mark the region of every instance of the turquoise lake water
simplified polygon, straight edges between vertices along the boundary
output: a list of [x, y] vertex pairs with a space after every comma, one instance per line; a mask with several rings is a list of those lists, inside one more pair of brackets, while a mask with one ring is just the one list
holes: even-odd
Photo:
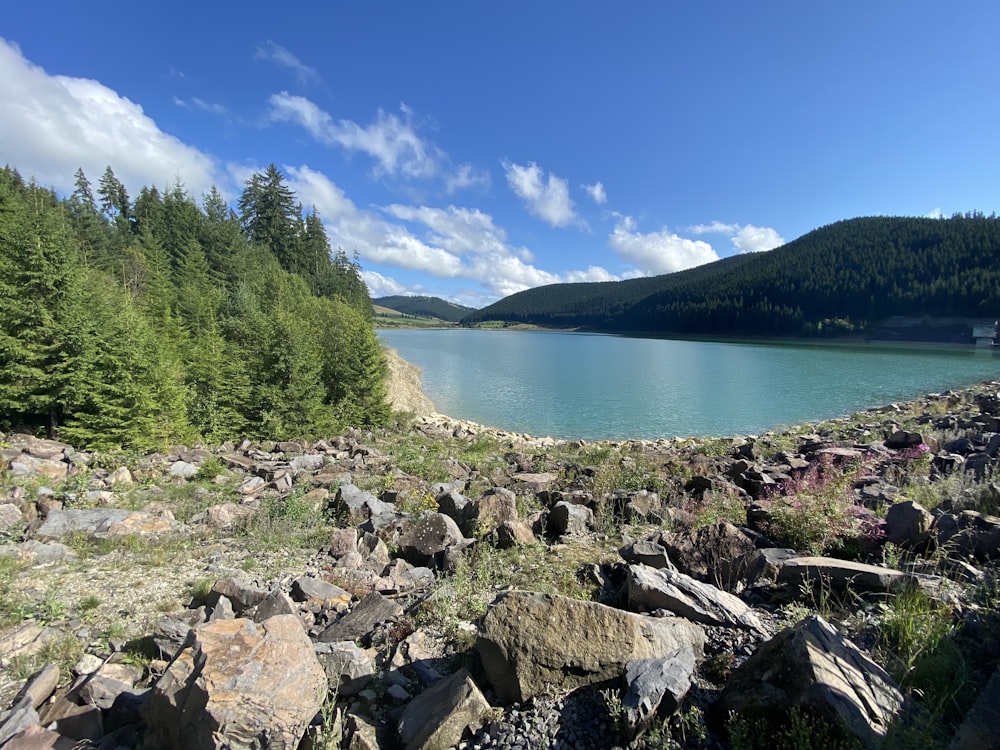
[[943, 390], [961, 388], [1000, 376], [1000, 354], [967, 348], [864, 344], [846, 345], [705, 342], [542, 331], [384, 329], [378, 332], [382, 340], [423, 371], [423, 387], [439, 412], [512, 431], [570, 439], [607, 439], [746, 435], [842, 415]]

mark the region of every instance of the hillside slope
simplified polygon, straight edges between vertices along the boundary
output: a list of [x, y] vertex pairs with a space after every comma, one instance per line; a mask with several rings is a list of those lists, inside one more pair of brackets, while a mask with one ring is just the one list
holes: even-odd
[[632, 332], [731, 335], [859, 335], [892, 316], [994, 318], [1000, 314], [1000, 218], [972, 214], [945, 219], [870, 217], [842, 221], [816, 230], [771, 252], [736, 256], [679, 273], [617, 282], [554, 285], [520, 292], [463, 318], [463, 324], [497, 321]]
[[467, 315], [475, 312], [475, 308], [465, 307], [436, 297], [395, 295], [373, 299], [374, 305], [391, 309], [404, 314], [419, 317], [435, 318], [449, 322], [457, 322]]

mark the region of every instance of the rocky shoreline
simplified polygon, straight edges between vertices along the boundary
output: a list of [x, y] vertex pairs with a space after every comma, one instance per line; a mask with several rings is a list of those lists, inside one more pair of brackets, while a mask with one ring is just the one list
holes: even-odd
[[740, 439], [581, 442], [514, 434], [430, 413], [380, 433], [353, 432], [324, 440], [182, 446], [154, 455], [94, 454], [26, 435], [0, 435], [0, 744], [2, 750], [40, 747], [159, 748], [587, 748], [919, 747], [994, 747], [1000, 651], [1000, 486], [993, 482], [1000, 442], [1000, 383], [995, 382], [792, 430]]

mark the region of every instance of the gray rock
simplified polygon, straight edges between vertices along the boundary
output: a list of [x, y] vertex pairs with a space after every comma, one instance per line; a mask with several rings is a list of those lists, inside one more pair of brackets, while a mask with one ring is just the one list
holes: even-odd
[[248, 582], [230, 578], [220, 578], [214, 583], [207, 600], [206, 605], [210, 608], [214, 607], [220, 596], [228, 598], [236, 614], [241, 616], [244, 611], [257, 605], [267, 597], [268, 592]]
[[949, 750], [997, 750], [1000, 746], [1000, 694], [1000, 669], [991, 677], [963, 721], [949, 746]]
[[184, 461], [175, 461], [168, 469], [168, 475], [174, 478], [178, 478], [189, 479], [194, 477], [198, 471], [198, 465]]
[[870, 748], [879, 747], [891, 723], [904, 707], [904, 696], [889, 674], [818, 616], [812, 616], [778, 634], [758, 647], [748, 660], [734, 671], [711, 709], [712, 718], [722, 724], [732, 712], [748, 718], [783, 716], [793, 709], [808, 712], [841, 727]]
[[479, 629], [476, 647], [482, 659], [484, 669], [498, 697], [505, 702], [521, 702], [548, 691], [560, 692], [582, 686], [620, 677], [629, 661], [663, 656], [687, 648], [697, 660], [703, 652], [705, 637], [699, 626], [687, 621], [673, 618], [654, 618], [626, 612], [597, 603], [531, 592], [513, 591], [500, 594], [489, 608]]
[[910, 448], [914, 448], [925, 442], [921, 433], [902, 431], [896, 431], [889, 436], [884, 442], [885, 447], [894, 450], [904, 450]]
[[765, 548], [755, 550], [736, 559], [730, 564], [730, 580], [737, 584], [741, 583], [747, 586], [763, 581], [776, 582], [779, 576], [781, 568], [787, 560], [799, 557], [799, 553], [792, 549], [786, 548]]
[[681, 648], [664, 657], [631, 661], [627, 664], [624, 677], [626, 689], [622, 700], [627, 724], [635, 730], [644, 726], [659, 712], [666, 715], [672, 714], [679, 706], [690, 687], [696, 666], [693, 652], [689, 649]]
[[337, 690], [342, 697], [355, 695], [366, 687], [375, 673], [373, 663], [370, 657], [352, 641], [340, 641], [342, 642], [315, 643], [314, 648], [316, 655], [326, 674], [331, 689]]
[[661, 535], [661, 543], [678, 571], [701, 581], [710, 583], [721, 588], [730, 589], [733, 583], [731, 579], [731, 561], [754, 550], [754, 542], [742, 531], [732, 524], [724, 522], [694, 530]]
[[355, 641], [365, 639], [380, 623], [397, 619], [402, 616], [403, 610], [399, 605], [374, 591], [352, 607], [349, 612], [326, 628], [316, 639], [320, 642]]
[[559, 537], [569, 534], [581, 535], [587, 533], [594, 528], [594, 516], [592, 511], [585, 506], [573, 504], [565, 501], [560, 501], [554, 505], [548, 515], [546, 529], [547, 533], [553, 536]]
[[891, 505], [886, 512], [885, 526], [886, 538], [891, 543], [911, 548], [926, 545], [930, 538], [930, 532], [933, 522], [933, 516], [919, 504], [912, 501], [905, 501]]
[[702, 624], [751, 630], [763, 635], [768, 635], [768, 631], [748, 605], [738, 598], [709, 584], [702, 582], [678, 572], [662, 569], [655, 569], [642, 565], [630, 565], [627, 580], [628, 597], [630, 608], [649, 611], [665, 609], [677, 615]]
[[464, 541], [460, 528], [452, 518], [442, 513], [424, 513], [409, 525], [398, 540], [401, 556], [414, 565], [425, 566], [432, 562], [435, 556], [449, 548]]
[[676, 571], [676, 567], [672, 564], [665, 547], [650, 540], [640, 540], [620, 548], [619, 553], [626, 562], [645, 565], [652, 568], [659, 569], [663, 568]]
[[490, 706], [465, 668], [432, 686], [420, 694], [408, 704], [399, 721], [398, 730], [405, 750], [445, 750], [458, 744], [466, 735], [474, 733], [483, 725], [490, 713]]
[[0, 531], [7, 531], [23, 522], [23, 515], [19, 507], [11, 503], [2, 503], [0, 506]]
[[530, 545], [536, 543], [537, 539], [530, 525], [523, 521], [516, 520], [503, 522], [495, 531], [495, 538], [496, 546], [501, 549], [509, 549], [518, 546]]
[[288, 595], [279, 588], [275, 588], [256, 607], [254, 611], [253, 618], [256, 622], [262, 622], [274, 616], [283, 614], [294, 615], [298, 615], [298, 608]]
[[80, 689], [79, 696], [84, 703], [106, 710], [111, 708], [118, 697], [124, 693], [131, 692], [143, 674], [140, 668], [131, 665], [120, 663], [108, 663], [102, 665], [96, 672], [87, 679]]
[[378, 514], [394, 512], [394, 505], [383, 502], [370, 493], [364, 491], [352, 484], [346, 484], [339, 487], [332, 504], [332, 510], [335, 516], [346, 518], [350, 524], [358, 525]]
[[105, 538], [135, 534], [146, 535], [167, 532], [177, 529], [178, 525], [169, 514], [159, 515], [123, 509], [103, 508], [105, 509], [74, 509], [50, 511], [45, 521], [35, 532], [35, 538], [42, 541], [59, 539], [70, 533], [81, 533], [92, 538]]
[[967, 510], [956, 515], [944, 514], [936, 519], [932, 532], [936, 544], [948, 551], [976, 557], [981, 560], [1000, 559], [1000, 517], [983, 514], [975, 511]]
[[293, 582], [291, 595], [295, 601], [310, 604], [314, 603], [326, 608], [334, 607], [338, 604], [349, 604], [352, 598], [351, 594], [342, 588], [326, 581], [310, 576], [301, 576]]
[[232, 750], [257, 750], [261, 748], [296, 748], [328, 692], [326, 675], [298, 618], [283, 614], [258, 624], [246, 619], [215, 622], [195, 628], [190, 644], [176, 656], [144, 702], [141, 712], [147, 726], [144, 745], [148, 750], [176, 750], [226, 747]]
[[901, 592], [913, 583], [910, 576], [894, 569], [834, 558], [820, 557], [797, 557], [785, 561], [778, 576], [779, 583], [786, 583], [798, 588], [804, 585], [830, 585], [834, 590], [842, 591], [850, 588], [857, 591], [880, 592]]

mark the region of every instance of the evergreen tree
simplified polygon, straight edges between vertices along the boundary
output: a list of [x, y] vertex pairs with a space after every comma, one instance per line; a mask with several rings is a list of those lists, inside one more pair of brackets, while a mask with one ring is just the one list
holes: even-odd
[[283, 268], [293, 271], [299, 269], [298, 236], [297, 228], [301, 220], [301, 213], [295, 202], [293, 193], [284, 183], [284, 178], [273, 163], [262, 173], [255, 173], [248, 181], [239, 201], [240, 221], [246, 236], [250, 241], [267, 248], [274, 254]]

